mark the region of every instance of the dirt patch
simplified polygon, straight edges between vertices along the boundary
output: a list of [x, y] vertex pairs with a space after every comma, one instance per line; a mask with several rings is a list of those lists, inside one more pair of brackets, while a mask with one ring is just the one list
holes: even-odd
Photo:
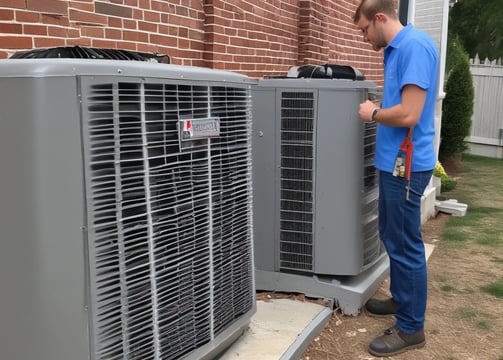
[[455, 155], [441, 160], [441, 163], [444, 168], [445, 171], [451, 176], [456, 176], [460, 171], [462, 167], [462, 159], [461, 155]]
[[[436, 246], [428, 262], [429, 274], [429, 291], [425, 329], [427, 343], [424, 348], [407, 352], [393, 357], [398, 360], [424, 360], [428, 359], [441, 360], [496, 360], [503, 359], [503, 304], [502, 300], [480, 291], [480, 286], [502, 276], [503, 268], [501, 262], [503, 250], [483, 247], [475, 244], [449, 245]], [[329, 322], [323, 331], [306, 350], [300, 360], [334, 360], [377, 359], [367, 352], [368, 343], [375, 337], [381, 335], [383, 330], [394, 325], [394, 318], [377, 318], [369, 316], [364, 310], [357, 316], [346, 316], [335, 310]], [[428, 220], [423, 226], [424, 242], [439, 245], [440, 234], [449, 215], [439, 214], [436, 218]], [[389, 284], [387, 279], [377, 292], [376, 297], [388, 297]]]

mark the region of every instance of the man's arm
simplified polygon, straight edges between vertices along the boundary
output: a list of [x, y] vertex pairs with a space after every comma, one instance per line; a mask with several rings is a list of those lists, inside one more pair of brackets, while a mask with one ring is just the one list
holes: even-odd
[[[373, 120], [384, 125], [396, 127], [412, 127], [419, 121], [424, 105], [426, 98], [426, 90], [423, 89], [415, 85], [405, 85], [402, 91], [401, 103], [390, 108], [384, 109], [379, 109], [375, 115]], [[368, 100], [360, 105], [359, 110], [359, 117], [364, 121], [371, 121], [373, 111], [378, 107], [372, 102]]]

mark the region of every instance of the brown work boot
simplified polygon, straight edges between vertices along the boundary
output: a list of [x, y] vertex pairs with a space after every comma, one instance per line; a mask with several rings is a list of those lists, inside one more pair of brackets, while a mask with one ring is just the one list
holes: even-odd
[[396, 311], [396, 306], [394, 300], [391, 298], [384, 300], [371, 299], [364, 305], [369, 315], [376, 317], [383, 317], [393, 315], [395, 315]]
[[384, 357], [395, 355], [409, 350], [423, 347], [425, 344], [425, 338], [424, 331], [420, 330], [412, 334], [407, 334], [393, 326], [392, 328], [385, 330], [384, 335], [376, 338], [369, 344], [368, 350], [373, 356]]

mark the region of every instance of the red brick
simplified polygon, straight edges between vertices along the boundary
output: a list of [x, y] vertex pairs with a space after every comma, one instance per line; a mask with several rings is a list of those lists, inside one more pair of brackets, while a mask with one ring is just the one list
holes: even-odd
[[80, 33], [80, 29], [68, 29], [68, 38], [79, 38], [81, 37]]
[[117, 43], [118, 42], [100, 39], [94, 39], [92, 40], [91, 41], [91, 46], [99, 48], [111, 48], [113, 49], [118, 48]]
[[83, 38], [79, 37], [80, 38], [69, 39], [67, 40], [66, 45], [69, 46], [75, 46], [90, 47], [92, 43], [91, 39], [87, 38]]
[[204, 42], [190, 41], [190, 49], [194, 50], [201, 53], [204, 51], [204, 46], [205, 46]]
[[54, 27], [48, 27], [48, 35], [54, 37], [68, 38], [69, 36], [69, 30], [68, 28]]
[[189, 33], [188, 35], [190, 39], [195, 40], [203, 41], [205, 40], [205, 36], [204, 32], [200, 31], [196, 31], [192, 29], [189, 29]]
[[41, 14], [40, 17], [40, 22], [47, 24], [62, 26], [69, 26], [69, 21], [67, 17], [65, 16], [46, 14]]
[[148, 34], [140, 32], [134, 31], [125, 31], [124, 30], [123, 35], [124, 40], [136, 42], [148, 42], [149, 36], [148, 38]]
[[[51, 37], [69, 44], [88, 46], [95, 42], [106, 47], [125, 47], [147, 51], [157, 50], [170, 55], [174, 63], [185, 64], [202, 64], [241, 71], [247, 74], [280, 74], [290, 67], [305, 62], [326, 60], [340, 63], [357, 64], [378, 83], [382, 76], [382, 57], [376, 57], [368, 46], [363, 43], [361, 36], [352, 24], [351, 14], [356, 8], [358, 0], [330, 1], [300, 0], [276, 0], [272, 2], [261, 2], [254, 0], [244, 3], [236, 0], [140, 0], [0, 0], [0, 20], [9, 25], [0, 29], [0, 34], [29, 33], [33, 35], [43, 35], [47, 24], [48, 36], [37, 36], [37, 44], [48, 43]], [[0, 51], [11, 53], [8, 49], [0, 46]], [[19, 25], [23, 26], [19, 32]]]
[[85, 37], [98, 38], [104, 38], [105, 30], [103, 27], [102, 27], [83, 26], [82, 28], [81, 26], [81, 36]]
[[232, 61], [232, 58], [229, 56], [228, 55], [215, 53], [214, 55], [213, 53], [213, 67], [214, 65], [216, 69], [217, 68], [223, 69], [225, 65], [224, 65], [226, 61]]
[[47, 26], [42, 25], [38, 25], [32, 24], [34, 25], [24, 25], [24, 34], [27, 35], [31, 35], [46, 36], [48, 35], [48, 31]]
[[26, 8], [30, 10], [37, 11], [42, 13], [51, 14], [67, 15], [69, 2], [60, 0], [26, 0]]
[[103, 25], [107, 25], [108, 21], [107, 17], [103, 15], [94, 14], [89, 12], [80, 11], [75, 9], [69, 9], [69, 20], [78, 24], [84, 24]]
[[158, 30], [158, 24], [140, 21], [138, 23], [138, 29], [143, 31], [152, 32], [157, 32]]
[[170, 46], [175, 47], [179, 44], [177, 44], [177, 39], [173, 37], [159, 34], [150, 34], [149, 40], [150, 39], [149, 43], [154, 44], [156, 44], [164, 46]]
[[26, 11], [22, 10], [17, 10], [15, 14], [16, 20], [23, 23], [28, 22], [39, 22], [41, 17], [39, 13]]
[[[157, 0], [153, 0], [151, 1], [150, 2], [150, 9], [157, 12], [161, 12], [162, 8], [164, 5], [161, 1]], [[146, 1], [144, 0], [140, 0], [140, 5], [142, 1]], [[167, 9], [163, 9], [169, 11], [166, 12], [171, 12]]]
[[152, 10], [151, 4], [151, 0], [138, 0], [138, 7], [144, 9]]
[[95, 9], [96, 13], [125, 18], [132, 18], [132, 10], [130, 7], [126, 7], [121, 5], [117, 5], [109, 3], [102, 2], [100, 1], [96, 1], [95, 4]]
[[[72, 1], [69, 8], [81, 10], [89, 12], [93, 12], [94, 10], [94, 4], [90, 2], [88, 3], [79, 2], [75, 1]], [[91, 0], [93, 1], [95, 0]]]
[[227, 52], [227, 48], [228, 47], [216, 44], [212, 46], [212, 51], [217, 54], [226, 54]]
[[14, 8], [18, 8], [22, 9], [26, 8], [26, 0], [0, 0], [0, 7]]
[[122, 31], [118, 29], [112, 29], [108, 28], [106, 29], [105, 30], [105, 38], [107, 39], [111, 39], [122, 40]]
[[0, 33], [18, 34], [22, 34], [22, 25], [20, 24], [4, 23], [0, 23]]
[[117, 48], [120, 49], [135, 51], [137, 50], [137, 48], [136, 43], [126, 42], [119, 42], [121, 43], [117, 43]]
[[188, 9], [186, 7], [180, 6], [176, 6], [175, 8], [175, 12], [176, 14], [181, 16], [186, 17], [188, 16]]
[[125, 19], [123, 19], [123, 27], [124, 29], [135, 30], [137, 29], [137, 22], [133, 20]]
[[182, 38], [179, 38], [178, 41], [178, 47], [182, 49], [190, 49], [190, 41], [186, 39]]
[[144, 20], [143, 13], [143, 11], [138, 9], [132, 9], [132, 18], [136, 20]]
[[157, 22], [155, 23], [161, 22], [161, 15], [159, 12], [155, 11], [143, 11], [143, 20], [153, 22]]
[[111, 27], [117, 28], [121, 28], [123, 27], [123, 23], [122, 19], [113, 17], [110, 17], [108, 20], [108, 26]]
[[5, 21], [9, 21], [14, 20], [14, 12], [13, 10], [1, 9], [0, 10], [0, 20]]
[[158, 33], [163, 35], [176, 36], [177, 36], [177, 27], [175, 27], [173, 26], [160, 24]]
[[34, 48], [43, 48], [56, 47], [65, 46], [65, 39], [58, 38], [54, 38], [42, 37], [40, 38], [34, 38]]
[[187, 38], [188, 36], [188, 30], [187, 28], [179, 27], [178, 30], [178, 36], [182, 38]]
[[33, 43], [32, 41], [32, 37], [14, 36], [0, 36], [0, 48], [9, 49], [24, 49], [31, 48]]
[[158, 52], [155, 46], [150, 44], [146, 44], [140, 43], [141, 44], [137, 44], [137, 51], [144, 52], [148, 53], [157, 54]]

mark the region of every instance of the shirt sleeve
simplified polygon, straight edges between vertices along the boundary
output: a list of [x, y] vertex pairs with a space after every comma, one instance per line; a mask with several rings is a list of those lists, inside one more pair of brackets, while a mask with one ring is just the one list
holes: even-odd
[[426, 90], [432, 85], [431, 81], [432, 75], [436, 70], [434, 67], [436, 63], [435, 60], [434, 55], [428, 45], [419, 39], [413, 39], [415, 40], [402, 45], [405, 47], [401, 53], [400, 65], [401, 71], [400, 89], [403, 89], [404, 86], [412, 84]]

